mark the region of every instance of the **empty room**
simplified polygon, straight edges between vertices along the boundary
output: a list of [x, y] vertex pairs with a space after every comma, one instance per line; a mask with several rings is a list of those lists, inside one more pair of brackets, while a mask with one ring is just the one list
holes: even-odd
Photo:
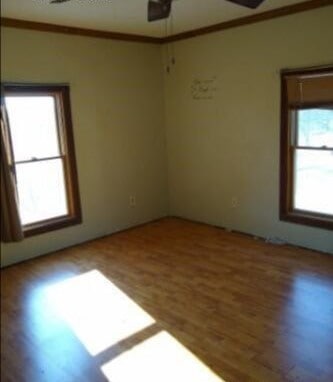
[[1, 0], [1, 382], [333, 382], [333, 0]]

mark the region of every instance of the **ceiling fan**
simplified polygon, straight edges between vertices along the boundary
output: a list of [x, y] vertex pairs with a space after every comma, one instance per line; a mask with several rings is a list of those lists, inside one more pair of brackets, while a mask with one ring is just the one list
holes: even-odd
[[[148, 21], [154, 21], [164, 19], [169, 17], [171, 10], [171, 5], [173, 0], [148, 0]], [[264, 0], [227, 0], [227, 1], [243, 6], [253, 9], [257, 8]]]
[[[171, 5], [173, 0], [148, 0], [148, 20], [149, 22], [168, 18], [170, 14], [171, 10]], [[253, 9], [257, 8], [264, 0], [225, 0], [242, 6], [244, 6]], [[49, 0], [53, 4], [66, 2], [71, 0]]]

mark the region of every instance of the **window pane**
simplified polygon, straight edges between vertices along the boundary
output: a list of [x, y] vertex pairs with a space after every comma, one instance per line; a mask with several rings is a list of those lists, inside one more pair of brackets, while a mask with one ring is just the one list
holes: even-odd
[[320, 213], [333, 215], [333, 151], [303, 150], [296, 150], [295, 165], [295, 182], [294, 207], [298, 209]]
[[298, 146], [323, 147], [321, 146], [333, 147], [333, 109], [316, 109], [298, 110]]
[[20, 164], [16, 166], [20, 212], [23, 225], [32, 223], [68, 214], [68, 210], [66, 200], [66, 196], [63, 167], [61, 158], [53, 160], [48, 160], [40, 162]]
[[11, 132], [15, 161], [29, 160], [33, 158], [42, 158], [55, 156], [59, 156], [59, 148], [57, 132], [57, 124], [55, 110], [55, 99], [50, 96], [6, 96], [5, 98]]

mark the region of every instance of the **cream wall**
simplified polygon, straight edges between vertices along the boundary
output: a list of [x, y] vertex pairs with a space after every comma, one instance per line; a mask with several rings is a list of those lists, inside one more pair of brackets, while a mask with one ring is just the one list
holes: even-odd
[[[1, 260], [3, 266], [29, 258], [137, 224], [167, 215], [167, 185], [166, 154], [164, 124], [163, 83], [160, 50], [160, 46], [106, 40], [6, 28], [2, 28], [1, 59], [2, 64], [1, 71], [3, 81], [54, 83], [70, 83], [71, 98], [80, 190], [83, 213], [83, 224], [27, 239], [20, 244], [1, 244]], [[134, 208], [129, 208], [129, 195], [136, 195], [138, 205]]]
[[[298, 14], [182, 41], [175, 44], [176, 64], [170, 75], [165, 75], [166, 116], [170, 204], [170, 214], [205, 222], [266, 237], [278, 237], [291, 243], [333, 253], [333, 232], [299, 225], [280, 222], [278, 217], [279, 199], [279, 120], [280, 94], [279, 71], [283, 68], [294, 68], [333, 63], [333, 6]], [[211, 92], [212, 100], [192, 100], [191, 89], [194, 79], [206, 80], [215, 77], [218, 90]], [[239, 199], [239, 206], [232, 209], [231, 200], [234, 195]]]
[[[74, 130], [84, 224], [77, 226], [30, 238], [19, 244], [1, 244], [1, 263], [6, 265], [170, 214], [227, 227], [266, 237], [279, 237], [291, 243], [333, 253], [333, 234], [329, 231], [280, 222], [278, 218], [279, 159], [279, 72], [280, 68], [319, 65], [333, 62], [333, 7], [330, 7], [225, 31], [175, 43], [176, 63], [170, 75], [165, 75], [163, 84], [162, 48], [158, 46], [2, 28], [1, 61], [2, 80], [21, 82], [70, 82]], [[194, 79], [205, 80], [216, 76], [216, 89], [211, 100], [192, 100], [190, 89]], [[131, 193], [137, 196], [137, 207], [128, 207]], [[232, 209], [230, 200], [234, 195], [239, 199], [239, 206]], [[168, 138], [166, 151], [165, 132]]]

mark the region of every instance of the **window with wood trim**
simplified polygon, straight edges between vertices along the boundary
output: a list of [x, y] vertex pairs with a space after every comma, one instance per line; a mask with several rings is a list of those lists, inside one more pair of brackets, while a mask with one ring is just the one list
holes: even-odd
[[15, 175], [21, 222], [25, 236], [29, 236], [81, 223], [81, 212], [75, 155], [70, 106], [69, 87], [61, 85], [36, 86], [30, 85], [14, 85], [6, 84], [4, 88], [5, 110], [6, 110], [13, 162], [13, 170]]
[[281, 76], [282, 87], [281, 110], [281, 139], [280, 162], [280, 220], [320, 227], [333, 230], [333, 67], [324, 68], [295, 71], [282, 71]]

